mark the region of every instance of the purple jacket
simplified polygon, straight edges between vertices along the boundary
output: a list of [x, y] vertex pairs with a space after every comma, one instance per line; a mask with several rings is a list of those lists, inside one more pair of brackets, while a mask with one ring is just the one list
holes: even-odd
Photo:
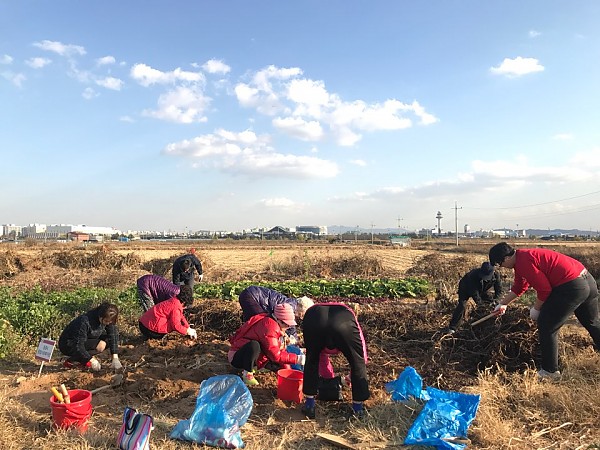
[[160, 276], [152, 274], [141, 276], [137, 281], [138, 290], [142, 291], [153, 299], [155, 303], [167, 300], [178, 295], [180, 291], [180, 286], [174, 284], [168, 280]]

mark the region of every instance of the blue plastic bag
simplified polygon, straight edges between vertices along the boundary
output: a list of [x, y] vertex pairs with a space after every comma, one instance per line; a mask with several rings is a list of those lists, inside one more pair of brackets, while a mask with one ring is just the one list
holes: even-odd
[[427, 387], [427, 393], [430, 398], [411, 426], [404, 441], [404, 445], [416, 444], [434, 446], [438, 449], [461, 450], [465, 448], [465, 444], [444, 441], [443, 438], [463, 438], [467, 436], [467, 431], [476, 414], [480, 400], [480, 396], [436, 389], [431, 387]]
[[413, 367], [409, 366], [404, 369], [404, 370], [398, 377], [398, 378], [385, 384], [385, 391], [392, 394], [392, 401], [397, 402], [407, 401], [411, 396], [417, 399], [422, 399], [426, 400], [429, 398], [426, 391], [423, 391], [423, 384], [421, 376], [416, 371]]
[[229, 448], [240, 448], [244, 446], [241, 436], [240, 429], [246, 422], [252, 410], [253, 402], [250, 392], [239, 376], [233, 375], [220, 375], [209, 378], [201, 383], [195, 409], [189, 420], [180, 420], [171, 433], [170, 438], [200, 443], [216, 447]]

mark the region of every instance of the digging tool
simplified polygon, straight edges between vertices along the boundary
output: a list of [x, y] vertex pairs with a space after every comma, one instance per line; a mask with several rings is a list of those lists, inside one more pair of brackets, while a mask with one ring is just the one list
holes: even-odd
[[91, 394], [95, 394], [111, 387], [116, 387], [121, 385], [123, 381], [123, 374], [115, 374], [112, 379], [110, 384], [97, 388], [91, 391]]
[[382, 441], [374, 442], [360, 443], [354, 444], [347, 440], [338, 436], [326, 433], [317, 433], [317, 436], [329, 443], [333, 444], [339, 447], [354, 450], [359, 450], [369, 448], [382, 448], [386, 447], [387, 443]]
[[474, 326], [479, 324], [493, 317], [495, 317], [498, 315], [497, 312], [493, 312], [476, 321], [471, 324], [471, 326]]

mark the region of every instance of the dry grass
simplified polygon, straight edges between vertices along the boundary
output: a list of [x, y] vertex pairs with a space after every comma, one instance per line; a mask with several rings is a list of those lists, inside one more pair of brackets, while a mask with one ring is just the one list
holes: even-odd
[[[454, 340], [435, 340], [434, 333], [449, 320], [458, 280], [468, 270], [481, 264], [489, 247], [463, 247], [459, 253], [451, 251], [450, 245], [435, 250], [411, 251], [363, 248], [354, 249], [265, 247], [261, 245], [234, 247], [241, 254], [236, 260], [233, 247], [219, 247], [202, 249], [200, 258], [211, 281], [231, 279], [302, 278], [309, 272], [312, 276], [390, 276], [394, 262], [413, 260], [408, 274], [426, 277], [438, 286], [436, 303], [390, 302], [360, 306], [359, 319], [365, 331], [373, 361], [368, 367], [374, 394], [368, 402], [369, 416], [363, 421], [345, 421], [342, 412], [347, 404], [317, 404], [318, 421], [301, 421], [297, 409], [272, 398], [272, 386], [267, 391], [268, 402], [256, 397], [256, 409], [241, 432], [248, 449], [311, 449], [331, 448], [315, 435], [319, 432], [335, 434], [355, 443], [386, 442], [388, 448], [420, 448], [401, 446], [405, 434], [423, 405], [415, 401], [404, 404], [392, 403], [381, 387], [408, 365], [413, 365], [422, 376], [426, 385], [482, 395], [478, 415], [469, 430], [470, 449], [575, 449], [600, 448], [600, 355], [593, 351], [588, 334], [577, 325], [563, 327], [560, 347], [564, 378], [557, 384], [538, 382], [534, 369], [536, 333], [524, 314], [516, 308], [499, 321], [488, 321], [475, 330], [466, 329]], [[0, 250], [0, 277], [5, 286], [22, 279], [51, 288], [80, 285], [131, 286], [137, 276], [149, 272], [168, 275], [173, 259], [188, 248], [157, 245], [155, 249], [129, 247], [88, 249], [32, 246], [24, 251]], [[11, 366], [0, 363], [0, 449], [113, 449], [120, 424], [121, 416], [102, 412], [116, 409], [94, 403], [95, 412], [86, 435], [54, 430], [50, 426], [47, 386], [40, 384], [38, 390], [25, 395], [16, 395], [18, 375], [31, 376], [35, 369], [34, 363], [24, 373], [16, 373]], [[156, 418], [151, 447], [155, 450], [173, 450], [205, 447], [169, 439], [168, 435], [178, 421], [190, 416], [166, 413], [164, 406], [180, 398], [174, 395], [158, 401], [149, 395], [151, 384], [177, 382], [176, 375], [157, 375], [145, 382], [147, 391], [137, 396], [130, 391], [125, 399]], [[239, 325], [239, 308], [236, 302], [199, 302], [191, 313], [204, 342], [212, 342], [218, 347], [226, 347], [226, 339]], [[592, 273], [598, 274], [599, 251], [575, 245], [558, 249], [583, 261]], [[212, 356], [205, 351], [192, 355], [203, 364]], [[184, 358], [194, 350], [183, 348], [169, 355]], [[58, 381], [62, 371], [48, 375]], [[474, 317], [483, 313], [474, 309]], [[192, 405], [193, 398], [183, 398]], [[164, 349], [155, 348], [162, 356]]]

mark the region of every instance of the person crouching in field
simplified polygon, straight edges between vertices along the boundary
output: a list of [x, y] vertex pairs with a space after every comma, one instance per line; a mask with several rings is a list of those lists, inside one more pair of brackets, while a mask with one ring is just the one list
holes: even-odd
[[138, 299], [143, 310], [147, 311], [156, 304], [174, 297], [180, 293], [180, 286], [170, 282], [170, 281], [158, 275], [152, 274], [148, 274], [141, 277], [137, 280]]
[[[242, 322], [246, 322], [252, 317], [258, 314], [273, 314], [276, 306], [282, 304], [289, 304], [294, 312], [295, 320], [302, 320], [306, 310], [314, 304], [313, 300], [305, 296], [298, 298], [290, 298], [275, 290], [269, 288], [252, 285], [248, 287], [241, 292], [239, 296], [239, 303], [242, 309]], [[298, 344], [298, 337], [296, 327], [292, 326], [286, 330], [286, 339], [288, 344]]]
[[[495, 269], [493, 265], [488, 262], [484, 262], [480, 268], [476, 268], [471, 270], [460, 279], [458, 286], [458, 303], [454, 311], [448, 327], [443, 330], [444, 334], [454, 334], [459, 328], [465, 319], [467, 312], [467, 302], [471, 297], [479, 307], [483, 303], [494, 304], [502, 295], [501, 275]], [[493, 288], [494, 292], [492, 297], [488, 291]]]
[[242, 377], [245, 384], [251, 386], [259, 384], [254, 375], [255, 368], [262, 369], [269, 361], [280, 366], [295, 364], [304, 365], [305, 355], [290, 353], [284, 350], [285, 346], [282, 339], [286, 329], [296, 325], [293, 309], [289, 304], [280, 304], [275, 306], [273, 314], [262, 313], [253, 316], [239, 328], [230, 339], [231, 346], [228, 355], [228, 359], [232, 366], [243, 371]]
[[116, 369], [121, 369], [122, 365], [118, 357], [118, 334], [117, 323], [119, 311], [117, 306], [108, 302], [104, 302], [97, 307], [77, 317], [70, 322], [60, 335], [58, 343], [59, 350], [69, 358], [62, 364], [67, 368], [73, 368], [77, 367], [83, 369], [89, 368], [94, 371], [100, 371], [101, 363], [94, 355], [102, 353], [108, 346], [112, 354], [111, 368]]
[[173, 331], [189, 336], [194, 339], [198, 337], [195, 329], [191, 328], [187, 320], [184, 315], [184, 307], [193, 305], [193, 292], [191, 287], [185, 285], [180, 287], [180, 292], [174, 297], [159, 303], [152, 307], [141, 316], [139, 320], [139, 328], [142, 334], [148, 339], [161, 339], [167, 334]]
[[306, 353], [306, 363], [304, 369], [303, 391], [305, 398], [305, 403], [301, 410], [309, 418], [315, 419], [315, 397], [318, 391], [319, 375], [326, 379], [333, 378], [333, 369], [329, 360], [328, 354], [342, 353], [349, 363], [352, 394], [352, 413], [358, 417], [364, 414], [363, 403], [370, 395], [366, 366], [367, 360], [367, 349], [362, 330], [354, 313], [347, 305], [340, 303], [316, 304], [306, 311], [302, 327]]
[[561, 377], [558, 360], [558, 332], [574, 312], [578, 320], [591, 336], [595, 345], [596, 351], [600, 351], [600, 321], [597, 282], [580, 261], [552, 250], [539, 248], [525, 249], [514, 249], [504, 241], [493, 246], [489, 251], [489, 263], [514, 270], [514, 282], [511, 288], [494, 309], [497, 315], [504, 314], [508, 305], [524, 293], [530, 286], [537, 291], [537, 299], [530, 309], [530, 318], [537, 322], [539, 340], [541, 351], [541, 369], [537, 372], [541, 379], [557, 380]]

